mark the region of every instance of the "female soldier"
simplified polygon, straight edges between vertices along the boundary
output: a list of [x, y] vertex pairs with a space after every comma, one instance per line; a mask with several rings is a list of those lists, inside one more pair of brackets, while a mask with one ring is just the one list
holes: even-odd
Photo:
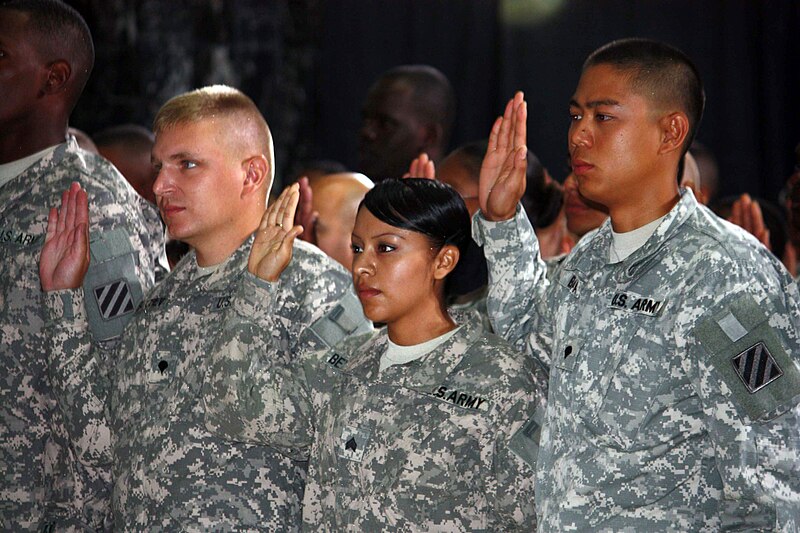
[[308, 357], [304, 369], [268, 359], [270, 338], [259, 350], [253, 339], [271, 325], [258, 308], [268, 309], [274, 283], [284, 282], [282, 274], [291, 254], [291, 240], [300, 232], [299, 225], [290, 229], [297, 200], [297, 187], [289, 188], [265, 215], [251, 258], [250, 273], [238, 298], [251, 303], [233, 305], [221, 354], [211, 369], [205, 393], [209, 428], [226, 436], [270, 445], [297, 459], [309, 458], [309, 472], [303, 506], [304, 527], [313, 530], [469, 531], [534, 529], [533, 479], [546, 376], [533, 359], [523, 357], [498, 338], [469, 323], [458, 326], [447, 313], [444, 302], [444, 280], [455, 269], [467, 236], [468, 214], [462, 199], [451, 187], [425, 178], [381, 181], [363, 198], [352, 236], [354, 284], [366, 318], [387, 325], [375, 333], [349, 338], [333, 350]]

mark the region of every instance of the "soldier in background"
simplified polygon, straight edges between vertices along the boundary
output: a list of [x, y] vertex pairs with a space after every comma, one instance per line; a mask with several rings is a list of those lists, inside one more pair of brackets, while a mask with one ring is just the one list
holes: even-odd
[[133, 124], [124, 124], [106, 129], [94, 134], [94, 141], [100, 155], [110, 161], [120, 172], [136, 191], [141, 198], [141, 208], [151, 234], [163, 237], [164, 233], [164, 226], [159, 214], [153, 189], [155, 174], [151, 161], [151, 152], [154, 142], [154, 136], [150, 130], [141, 126]]
[[57, 401], [48, 374], [49, 340], [41, 334], [47, 315], [43, 304], [37, 260], [45, 238], [49, 205], [54, 205], [72, 181], [79, 181], [96, 208], [87, 222], [94, 265], [85, 279], [88, 327], [97, 344], [96, 358], [100, 365], [108, 363], [107, 354], [144, 293], [153, 287], [159, 249], [163, 254], [163, 240], [148, 233], [133, 190], [107, 161], [79, 148], [75, 138], [67, 135], [68, 119], [91, 73], [95, 53], [88, 27], [75, 10], [56, 0], [4, 1], [0, 7], [0, 47], [3, 74], [0, 78], [0, 328], [0, 496], [0, 529], [7, 531], [41, 530], [46, 528], [101, 530], [110, 526], [110, 461], [90, 461], [70, 445], [70, 439], [92, 438], [108, 444], [108, 434], [68, 434], [62, 409], [70, 407]]
[[549, 395], [537, 466], [537, 505], [540, 530], [677, 531], [740, 529], [795, 531], [800, 525], [800, 444], [798, 436], [800, 384], [800, 292], [779, 261], [745, 231], [722, 220], [697, 202], [689, 189], [678, 190], [677, 168], [693, 137], [702, 114], [704, 95], [697, 71], [686, 55], [662, 43], [641, 39], [628, 39], [607, 44], [588, 57], [570, 105], [569, 151], [581, 195], [608, 208], [611, 221], [577, 244], [549, 284], [529, 223], [517, 207], [523, 189], [526, 105], [519, 94], [510, 104], [499, 128], [513, 127], [517, 133], [514, 144], [491, 143], [481, 178], [481, 213], [474, 218], [474, 236], [485, 245], [491, 280], [488, 307], [495, 330], [515, 345], [550, 363]]
[[[87, 208], [84, 192], [73, 186], [60, 213], [52, 215], [42, 259], [42, 283], [52, 319], [51, 377], [62, 404], [71, 407], [67, 417], [73, 434], [111, 433], [113, 445], [88, 438], [72, 442], [87, 461], [113, 462], [113, 502], [115, 526], [125, 530], [204, 530], [263, 529], [271, 531], [298, 531], [306, 465], [270, 449], [214, 436], [205, 429], [206, 406], [201, 397], [208, 360], [222, 323], [221, 316], [236, 294], [253, 295], [261, 282], [245, 272], [254, 231], [258, 228], [273, 178], [273, 144], [268, 126], [253, 102], [240, 91], [217, 85], [176, 96], [162, 107], [155, 119], [153, 161], [158, 173], [154, 188], [169, 234], [191, 245], [192, 251], [165, 280], [149, 293], [122, 337], [113, 366], [98, 366], [85, 322], [81, 272], [86, 265], [84, 223]], [[294, 250], [295, 262], [283, 281], [270, 285], [272, 299], [252, 302], [255, 314], [282, 315], [272, 330], [259, 332], [275, 340], [274, 349], [263, 356], [288, 363], [305, 350], [301, 336], [311, 323], [324, 316], [349, 289], [348, 273], [314, 248], [299, 242]], [[93, 375], [102, 378], [103, 386], [94, 386]]]
[[442, 72], [429, 65], [403, 65], [391, 69], [383, 73], [370, 88], [362, 108], [362, 123], [359, 135], [359, 170], [375, 182], [385, 179], [402, 177], [407, 170], [411, 161], [423, 152], [427, 153], [431, 159], [438, 162], [446, 153], [455, 116], [455, 96], [450, 82]]

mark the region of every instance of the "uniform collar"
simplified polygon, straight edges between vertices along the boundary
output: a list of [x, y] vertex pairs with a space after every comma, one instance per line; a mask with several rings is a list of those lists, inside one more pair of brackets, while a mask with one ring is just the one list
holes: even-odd
[[[253, 238], [252, 234], [215, 270], [211, 273], [197, 280], [198, 287], [205, 291], [218, 289], [217, 285], [223, 284], [227, 287], [231, 278], [242, 274], [246, 265]], [[177, 275], [184, 279], [195, 279], [199, 268], [197, 262], [195, 250], [191, 250], [171, 274], [170, 277]]]
[[348, 366], [348, 372], [369, 381], [378, 381], [429, 392], [446, 380], [447, 377], [461, 361], [468, 348], [480, 337], [481, 329], [472, 321], [466, 321], [452, 337], [424, 356], [407, 364], [391, 366], [379, 374], [380, 357], [386, 350], [388, 342], [388, 335], [385, 328], [363, 349], [359, 349], [357, 355]]
[[[691, 189], [682, 189], [679, 202], [670, 210], [644, 245], [637, 250], [623, 261], [614, 266], [619, 269], [619, 281], [629, 280], [638, 277], [656, 257], [658, 252], [679, 230], [684, 223], [697, 209], [698, 204]], [[613, 237], [610, 219], [607, 219], [597, 231], [596, 235], [587, 242], [585, 253], [581, 254], [574, 265], [579, 270], [586, 273], [611, 265], [609, 252]]]

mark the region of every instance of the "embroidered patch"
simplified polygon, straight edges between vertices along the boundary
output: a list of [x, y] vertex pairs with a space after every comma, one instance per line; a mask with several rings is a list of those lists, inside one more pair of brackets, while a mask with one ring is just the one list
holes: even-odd
[[784, 375], [776, 361], [763, 342], [759, 342], [731, 359], [734, 369], [741, 380], [749, 392], [753, 394]]
[[370, 430], [366, 428], [356, 428], [351, 426], [347, 426], [343, 429], [338, 446], [338, 456], [345, 459], [356, 462], [361, 462], [368, 442], [371, 434]]
[[111, 320], [134, 311], [134, 306], [135, 308], [130, 288], [125, 280], [118, 280], [98, 287], [94, 288], [94, 293], [101, 315], [104, 320]]

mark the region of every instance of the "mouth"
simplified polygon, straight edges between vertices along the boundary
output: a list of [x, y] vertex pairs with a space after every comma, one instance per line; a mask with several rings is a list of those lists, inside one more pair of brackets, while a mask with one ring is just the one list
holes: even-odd
[[590, 164], [590, 163], [580, 159], [573, 159], [571, 163], [572, 169], [576, 176], [584, 174], [594, 168], [594, 165]]
[[169, 218], [185, 210], [185, 208], [177, 206], [166, 204], [162, 204], [161, 208], [160, 208], [162, 216], [165, 218]]
[[371, 298], [381, 294], [381, 291], [371, 287], [359, 286], [357, 290], [358, 295], [360, 300], [364, 301], [363, 300]]

